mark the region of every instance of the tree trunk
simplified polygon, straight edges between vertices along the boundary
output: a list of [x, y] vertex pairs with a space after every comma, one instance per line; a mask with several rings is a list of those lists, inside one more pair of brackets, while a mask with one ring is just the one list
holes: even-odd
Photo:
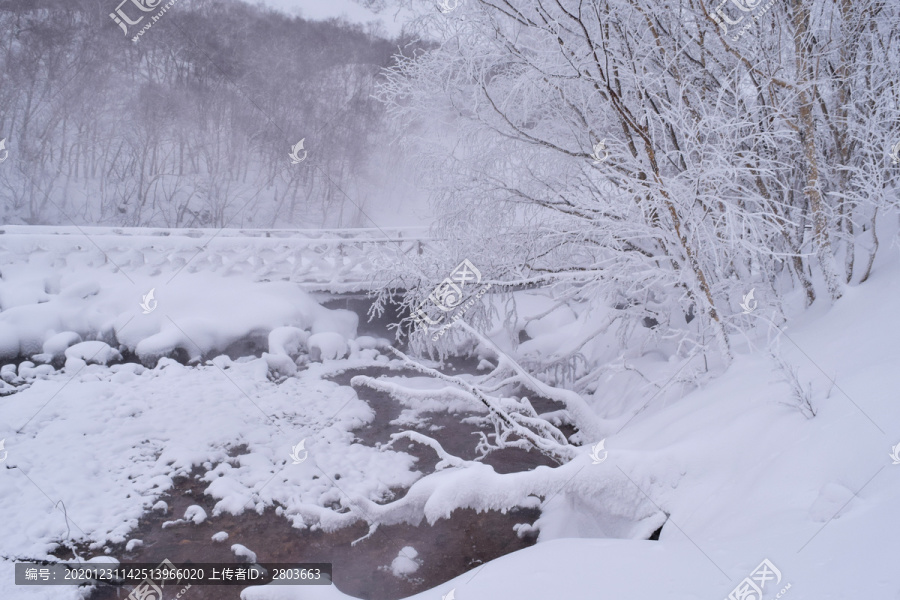
[[799, 125], [806, 179], [804, 190], [813, 218], [814, 242], [817, 257], [824, 274], [827, 289], [833, 301], [841, 297], [841, 285], [836, 271], [828, 228], [828, 221], [819, 183], [818, 153], [816, 139], [816, 125], [813, 113], [813, 76], [811, 63], [812, 45], [809, 29], [809, 8], [805, 0], [793, 0], [794, 40], [796, 56]]

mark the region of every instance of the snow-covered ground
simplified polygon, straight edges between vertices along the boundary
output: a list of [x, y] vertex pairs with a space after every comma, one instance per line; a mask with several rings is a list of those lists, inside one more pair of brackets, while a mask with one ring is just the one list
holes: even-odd
[[[12, 557], [44, 558], [59, 539], [125, 542], [141, 514], [152, 508], [175, 477], [201, 465], [219, 513], [259, 509], [278, 503], [280, 514], [297, 525], [341, 526], [340, 516], [326, 508], [354, 497], [376, 501], [391, 497], [388, 487], [410, 487], [421, 477], [410, 454], [356, 444], [351, 430], [372, 419], [372, 409], [349, 389], [324, 380], [324, 376], [346, 367], [389, 364], [383, 342], [358, 336], [355, 314], [325, 309], [292, 282], [262, 281], [249, 249], [243, 270], [216, 263], [215, 252], [178, 273], [187, 260], [142, 250], [148, 240], [117, 241], [115, 266], [87, 241], [81, 252], [62, 253], [40, 237], [21, 237], [6, 244], [0, 254], [0, 356], [37, 355], [41, 358], [4, 371], [7, 396], [0, 397], [0, 436], [7, 454], [0, 466], [0, 579], [0, 598], [68, 600], [82, 593], [70, 587], [15, 587]], [[723, 599], [766, 558], [780, 571], [780, 581], [767, 581], [764, 598], [862, 598], [900, 600], [900, 573], [895, 564], [900, 548], [900, 468], [889, 455], [900, 440], [897, 300], [900, 296], [900, 264], [881, 264], [866, 285], [849, 290], [833, 308], [813, 308], [786, 327], [781, 349], [804, 383], [813, 384], [815, 418], [804, 416], [765, 352], [745, 350], [724, 375], [679, 398], [663, 394], [605, 443], [607, 459], [594, 465], [587, 446], [575, 460], [557, 469], [558, 493], [547, 493], [538, 545], [498, 559], [414, 598], [488, 599], [609, 598]], [[609, 511], [633, 509], [651, 524], [654, 512], [668, 515], [659, 540], [596, 538], [597, 524], [566, 490], [592, 488]], [[248, 588], [244, 600], [348, 599], [332, 586]], [[234, 360], [214, 354], [251, 335], [268, 341], [264, 356]], [[403, 573], [414, 567], [409, 556], [389, 556], [384, 561]], [[155, 309], [145, 315], [139, 302], [151, 287], [157, 289]], [[146, 364], [100, 364], [130, 351]], [[200, 364], [186, 367], [164, 356], [179, 349]], [[311, 476], [319, 470], [341, 472], [340, 484]], [[229, 448], [247, 445], [237, 465], [226, 462]], [[309, 457], [295, 465], [290, 456], [301, 440]], [[497, 478], [484, 466], [483, 482], [487, 490]], [[602, 390], [592, 399], [598, 412], [605, 410]], [[251, 245], [242, 239], [228, 257]], [[459, 498], [480, 490], [458, 490]]]

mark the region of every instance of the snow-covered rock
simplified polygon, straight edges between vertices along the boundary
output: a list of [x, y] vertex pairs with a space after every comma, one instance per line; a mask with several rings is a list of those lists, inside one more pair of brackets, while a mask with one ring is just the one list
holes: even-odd
[[45, 378], [55, 372], [54, 368], [50, 365], [44, 364], [36, 366], [32, 361], [24, 361], [18, 365], [18, 376], [26, 381], [29, 381], [38, 378]]
[[14, 364], [7, 364], [0, 367], [0, 379], [9, 384], [18, 385], [25, 383], [23, 379], [17, 375], [17, 366]]
[[81, 336], [78, 333], [70, 331], [66, 331], [50, 336], [43, 344], [42, 349], [43, 353], [54, 357], [64, 354], [68, 348], [83, 341]]
[[394, 558], [390, 566], [390, 570], [395, 577], [404, 577], [416, 572], [420, 566], [420, 562], [416, 560], [418, 553], [412, 546], [406, 546], [399, 551], [398, 556]]
[[109, 346], [107, 343], [99, 341], [88, 341], [74, 344], [64, 351], [67, 359], [79, 359], [89, 364], [95, 364], [106, 365], [110, 362], [116, 360], [121, 360], [122, 356], [117, 350]]
[[215, 542], [223, 542], [228, 539], [229, 535], [226, 531], [219, 531], [211, 536], [211, 540]]
[[295, 375], [297, 371], [297, 367], [292, 358], [284, 354], [277, 354], [263, 353], [262, 357], [268, 366], [268, 371], [277, 378], [282, 377], [287, 377]]
[[65, 288], [59, 294], [61, 298], [84, 299], [100, 294], [101, 288], [100, 282], [93, 280], [81, 281], [69, 285]]
[[54, 356], [50, 354], [42, 353], [38, 353], [40, 354], [35, 354], [31, 356], [31, 360], [36, 363], [41, 364], [48, 364], [52, 362], [54, 358]]
[[278, 355], [295, 356], [305, 347], [309, 333], [302, 329], [297, 327], [284, 326], [282, 327], [277, 327], [269, 333], [268, 340], [269, 353]]
[[233, 544], [231, 547], [232, 552], [237, 556], [247, 558], [249, 563], [254, 563], [257, 561], [257, 557], [256, 553], [250, 550], [244, 546], [240, 544]]
[[109, 370], [114, 373], [110, 380], [117, 383], [123, 383], [131, 381], [138, 377], [147, 370], [141, 365], [134, 363], [121, 363], [123, 364], [112, 365]]
[[191, 505], [186, 510], [183, 517], [185, 521], [190, 521], [195, 524], [199, 524], [203, 522], [207, 519], [207, 513], [200, 505]]
[[311, 335], [308, 340], [309, 350], [311, 359], [316, 361], [323, 360], [333, 360], [343, 358], [348, 354], [349, 347], [345, 338], [338, 333], [332, 332], [324, 332]]

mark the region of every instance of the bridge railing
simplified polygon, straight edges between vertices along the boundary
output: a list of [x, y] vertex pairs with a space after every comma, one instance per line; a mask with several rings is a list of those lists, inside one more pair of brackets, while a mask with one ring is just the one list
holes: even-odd
[[299, 230], [295, 229], [186, 229], [0, 225], [0, 266], [17, 262], [35, 253], [46, 253], [50, 268], [63, 268], [74, 264], [115, 269], [150, 275], [163, 275], [184, 269], [188, 272], [206, 271], [229, 275], [249, 276], [260, 281], [291, 280], [309, 291], [356, 292], [369, 290], [378, 270], [378, 260], [409, 253], [420, 254], [429, 240], [427, 227], [409, 227]]

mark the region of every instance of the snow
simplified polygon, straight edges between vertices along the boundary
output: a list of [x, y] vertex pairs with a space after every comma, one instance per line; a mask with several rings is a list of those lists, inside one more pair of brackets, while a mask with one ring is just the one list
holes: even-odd
[[190, 521], [195, 524], [199, 524], [203, 522], [207, 519], [207, 514], [205, 510], [198, 505], [192, 505], [187, 508], [183, 517], [185, 521]]
[[[5, 252], [0, 252], [3, 277], [0, 281], [0, 361], [24, 355], [46, 364], [65, 352], [68, 371], [77, 371], [90, 361], [104, 364], [121, 359], [119, 351], [133, 351], [145, 366], [154, 366], [159, 359], [180, 350], [192, 362], [225, 350], [233, 343], [253, 335], [270, 335], [270, 354], [292, 356], [302, 349], [309, 334], [331, 333], [324, 337], [327, 354], [336, 356], [356, 334], [358, 316], [350, 311], [325, 309], [294, 284], [287, 281], [256, 281], [256, 271], [223, 269], [221, 264], [184, 244], [192, 239], [168, 238], [164, 244], [150, 236], [112, 237], [119, 246], [102, 251], [78, 246], [67, 235], [26, 235], [19, 233], [23, 228], [11, 227], [4, 234]], [[245, 248], [237, 248], [226, 232], [224, 240], [212, 241], [256, 265]], [[158, 304], [147, 314], [141, 309], [141, 298], [153, 288]], [[273, 358], [273, 371], [290, 376], [290, 365]], [[107, 263], [109, 254], [115, 254], [118, 267], [130, 266], [128, 274]], [[102, 230], [92, 233], [92, 237], [110, 234]], [[185, 266], [194, 255], [196, 264]], [[345, 340], [342, 345], [336, 341], [338, 334]], [[172, 256], [179, 253], [186, 255], [182, 260]]]
[[231, 547], [232, 552], [237, 556], [247, 558], [250, 563], [255, 563], [257, 559], [257, 554], [240, 544], [233, 544]]
[[396, 577], [405, 577], [414, 573], [420, 568], [420, 562], [415, 560], [419, 553], [411, 546], [405, 546], [399, 551], [398, 555], [392, 562], [389, 568], [392, 574]]
[[[841, 390], [813, 399], [819, 414], [810, 420], [792, 405], [787, 385], [774, 373], [772, 361], [761, 352], [741, 355], [725, 375], [673, 402], [654, 403], [618, 434], [607, 438], [608, 459], [601, 465], [585, 467], [571, 482], [582, 486], [589, 469], [611, 468], [632, 480], [626, 484], [648, 496], [670, 516], [659, 541], [591, 538], [594, 523], [579, 520], [572, 510], [552, 510], [569, 504], [569, 495], [561, 491], [544, 514], [540, 541], [536, 546], [502, 557], [411, 599], [436, 599], [456, 587], [455, 598], [539, 599], [551, 597], [594, 600], [601, 589], [604, 597], [691, 599], [724, 597], [766, 557], [783, 573], [783, 579], [766, 597], [790, 584], [786, 597], [844, 598], [849, 597], [900, 598], [900, 576], [892, 563], [900, 548], [895, 499], [900, 492], [899, 468], [887, 455], [900, 438], [900, 410], [891, 391], [900, 388], [900, 374], [889, 366], [900, 360], [900, 350], [894, 342], [900, 332], [892, 298], [900, 297], [900, 270], [894, 265], [874, 275], [865, 288], [851, 290], [833, 309], [813, 311], [796, 319], [786, 331], [803, 351], [784, 342], [784, 354], [807, 381], [835, 374]], [[288, 600], [320, 597], [317, 591], [255, 588], [244, 593], [244, 600]], [[330, 590], [321, 597], [345, 597]]]
[[43, 344], [43, 353], [53, 356], [57, 356], [63, 354], [70, 347], [83, 341], [80, 335], [71, 331], [65, 331], [49, 337]]
[[36, 365], [30, 361], [24, 361], [19, 364], [17, 373], [19, 378], [26, 381], [30, 381], [36, 378], [45, 378], [55, 371], [50, 365]]
[[315, 333], [309, 337], [308, 343], [312, 360], [333, 360], [344, 358], [348, 353], [349, 347], [345, 338], [338, 333], [331, 332]]
[[[167, 285], [151, 279], [137, 289], [108, 266], [65, 269], [57, 278], [57, 289], [70, 293], [19, 294], [19, 304], [0, 312], [0, 323], [15, 334], [16, 352], [24, 345], [38, 352], [63, 350], [68, 359], [64, 370], [27, 361], [0, 367], [4, 380], [21, 386], [0, 405], [0, 436], [9, 452], [0, 471], [0, 555], [41, 557], [68, 533], [66, 518], [53, 504], [64, 499], [72, 538], [124, 544], [145, 510], [169, 511], [161, 493], [172, 487], [173, 477], [189, 475], [194, 466], [207, 465], [206, 492], [217, 500], [214, 514], [242, 512], [280, 504], [285, 518], [300, 527], [313, 522], [322, 507], [342, 499], [342, 493], [324, 478], [312, 479], [318, 469], [341, 474], [341, 490], [377, 500], [391, 495], [390, 488], [408, 487], [418, 476], [411, 456], [354, 445], [352, 430], [373, 419], [373, 411], [348, 388], [322, 380], [331, 371], [311, 367], [277, 385], [269, 373], [306, 352], [303, 341], [313, 329], [325, 340], [354, 338], [358, 318], [353, 312], [325, 310], [307, 294], [288, 282], [259, 282], [237, 275], [183, 272]], [[271, 354], [234, 360], [212, 352], [251, 334], [269, 336]], [[74, 590], [8, 589], [7, 562], [0, 567], [0, 597], [73, 597]], [[161, 355], [184, 346], [195, 359], [208, 352], [212, 358], [192, 368]], [[300, 465], [289, 465], [290, 447], [306, 437], [311, 459]], [[140, 291], [156, 286], [159, 306], [148, 315], [140, 314]], [[109, 342], [136, 353], [151, 369], [135, 363], [103, 364], [121, 360], [121, 352]], [[202, 522], [208, 515], [197, 505], [171, 524]], [[16, 284], [15, 269], [3, 269], [5, 290]], [[227, 449], [244, 443], [248, 453], [231, 459]], [[373, 365], [371, 358], [358, 357], [342, 364]], [[45, 282], [33, 275], [28, 280], [43, 290]], [[80, 279], [102, 282], [88, 287]], [[156, 275], [162, 281], [172, 271]]]
[[[815, 383], [814, 419], [801, 413], [766, 353], [746, 345], [726, 373], [696, 385], [674, 386], [632, 417], [620, 396], [632, 383], [598, 388], [592, 406], [621, 428], [606, 436], [607, 460], [594, 466], [586, 443], [572, 462], [503, 476], [484, 463], [455, 462], [447, 454], [438, 473], [422, 478], [411, 455], [391, 447], [371, 448], [356, 442], [352, 430], [371, 422], [375, 413], [352, 389], [327, 381], [324, 376], [347, 368], [385, 363], [381, 340], [355, 338], [356, 318], [324, 309], [294, 286], [205, 273], [182, 273], [168, 286], [157, 283], [159, 309], [142, 316], [131, 287], [121, 276], [98, 267], [61, 271], [54, 286], [32, 271], [4, 272], [0, 335], [15, 335], [13, 345], [85, 363], [72, 372], [28, 361], [0, 368], [3, 381], [21, 385], [17, 393], [0, 398], [0, 436], [8, 453], [0, 471], [0, 556], [44, 557], [71, 528], [71, 538], [125, 543], [133, 551], [141, 542], [131, 538], [138, 519], [148, 510], [169, 511], [161, 496], [180, 477], [203, 465], [205, 492], [217, 501], [212, 516], [192, 505], [179, 520], [196, 523], [221, 514], [283, 506], [283, 516], [297, 527], [337, 528], [348, 521], [325, 507], [335, 502], [385, 516], [387, 522], [435, 522], [461, 507], [505, 507], [531, 493], [530, 506], [541, 506], [538, 545], [495, 560], [413, 597], [417, 600], [440, 598], [455, 588], [455, 598], [595, 600], [599, 597], [688, 599], [723, 598], [766, 557], [792, 586], [786, 597], [900, 599], [898, 516], [900, 469], [887, 455], [900, 440], [897, 301], [900, 296], [900, 264], [881, 265], [864, 286], [852, 288], [830, 309], [817, 307], [791, 320], [782, 337], [782, 353], [804, 382]], [[268, 340], [267, 354], [236, 360], [220, 354], [189, 368], [165, 356], [154, 365], [114, 364], [120, 351], [105, 334], [111, 322], [122, 327], [116, 341], [129, 350], [165, 331], [173, 335], [155, 353], [192, 339], [208, 351], [252, 332]], [[262, 586], [243, 591], [243, 600], [347, 599], [335, 586]], [[585, 321], [578, 312], [533, 319], [531, 349], [536, 352], [565, 343], [558, 333]], [[402, 418], [411, 423], [429, 411], [479, 411], [448, 390], [442, 399], [405, 392]], [[69, 600], [82, 597], [77, 589], [15, 587], [9, 559], [0, 563], [0, 598]], [[416, 574], [418, 553], [409, 545], [386, 565], [398, 578]], [[435, 392], [448, 384], [425, 377], [388, 377], [381, 384]], [[677, 366], [668, 359], [649, 354], [639, 366], [653, 377]], [[292, 465], [290, 449], [305, 439], [309, 457]], [[180, 337], [166, 326], [163, 310], [189, 334]], [[340, 491], [325, 477], [311, 478], [319, 470], [340, 475]], [[324, 362], [294, 363], [315, 347]], [[257, 560], [252, 551], [236, 543], [231, 549], [244, 560]], [[409, 488], [402, 500], [385, 504], [392, 488]], [[644, 539], [663, 523], [659, 542]], [[102, 282], [96, 286], [77, 283], [78, 276]], [[55, 502], [64, 500], [71, 527]], [[838, 383], [828, 397], [824, 392], [831, 377]], [[241, 444], [248, 450], [235, 457], [229, 451]], [[222, 530], [212, 538], [223, 543], [229, 536]]]
[[359, 336], [354, 340], [360, 350], [384, 348], [385, 344], [378, 339], [371, 336]]
[[2, 376], [3, 380], [12, 383], [20, 380], [17, 374], [17, 366], [13, 364], [3, 365], [0, 369], [0, 376]]
[[69, 360], [74, 359], [82, 361], [89, 364], [98, 364], [105, 365], [114, 360], [120, 360], [122, 357], [120, 353], [105, 343], [100, 341], [88, 341], [74, 344], [65, 350], [65, 355]]
[[216, 533], [211, 536], [211, 539], [216, 542], [223, 542], [228, 539], [229, 536], [228, 533], [224, 531], [221, 531]]
[[263, 353], [262, 357], [266, 362], [270, 373], [277, 377], [289, 377], [295, 375], [297, 370], [297, 365], [289, 356], [282, 354], [275, 354]]
[[[231, 344], [256, 332], [270, 332], [274, 329], [290, 324], [303, 329], [314, 328], [326, 331], [335, 331], [346, 337], [355, 337], [357, 316], [347, 311], [329, 311], [316, 304], [308, 295], [286, 282], [259, 283], [242, 286], [230, 281], [225, 286], [220, 277], [198, 275], [175, 279], [167, 290], [159, 294], [159, 310], [146, 316], [146, 320], [129, 327], [124, 322], [118, 339], [133, 349], [144, 364], [150, 364], [178, 348], [187, 352], [191, 360], [198, 360], [216, 350], [223, 350]], [[200, 286], [204, 293], [199, 293], [194, 286]], [[196, 277], [201, 280], [186, 284]]]
[[309, 334], [302, 329], [295, 327], [276, 327], [269, 333], [268, 340], [269, 353], [277, 355], [294, 356], [302, 349], [305, 348]]

